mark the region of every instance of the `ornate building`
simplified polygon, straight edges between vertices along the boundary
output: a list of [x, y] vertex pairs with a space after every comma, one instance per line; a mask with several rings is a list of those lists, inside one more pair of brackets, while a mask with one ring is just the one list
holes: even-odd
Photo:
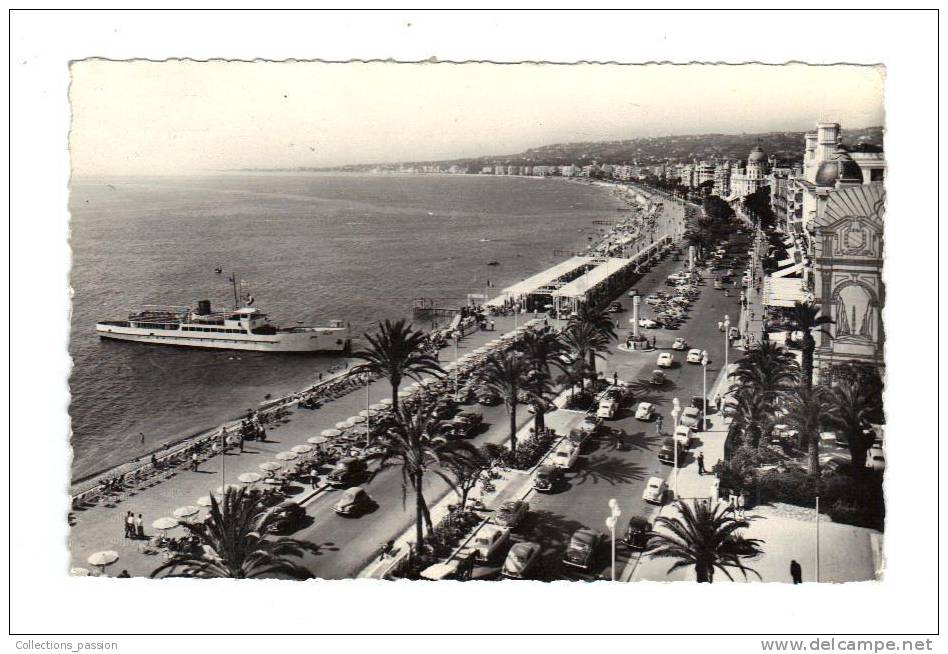
[[[877, 183], [859, 184], [832, 190], [814, 220], [813, 251], [814, 292], [823, 314], [831, 317], [834, 323], [829, 326], [830, 335], [819, 334], [814, 363], [819, 378], [831, 378], [831, 366], [844, 361], [860, 361], [883, 368], [884, 334], [881, 311], [884, 304], [884, 287], [882, 279], [883, 253], [883, 222], [885, 195], [882, 185]], [[816, 181], [828, 182], [830, 177], [840, 178], [843, 164], [839, 164], [835, 173], [821, 165]], [[857, 166], [850, 174], [859, 171]]]
[[766, 156], [760, 147], [756, 146], [749, 155], [746, 164], [739, 161], [732, 166], [730, 173], [730, 199], [740, 199], [755, 192], [764, 186], [768, 186], [770, 182], [768, 177], [770, 165]]

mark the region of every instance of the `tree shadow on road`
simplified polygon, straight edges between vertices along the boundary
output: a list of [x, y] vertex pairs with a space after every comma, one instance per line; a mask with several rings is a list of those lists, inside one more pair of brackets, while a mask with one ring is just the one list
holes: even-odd
[[563, 556], [573, 533], [586, 525], [557, 513], [545, 510], [539, 510], [531, 512], [525, 520], [521, 523], [520, 530], [525, 540], [538, 543], [541, 547], [541, 551], [530, 578], [545, 581], [562, 579], [565, 566], [561, 563]]
[[644, 478], [647, 469], [642, 466], [605, 454], [599, 454], [584, 459], [580, 459], [575, 469], [576, 474], [569, 479], [570, 485], [580, 485], [589, 481], [593, 483], [603, 482], [613, 485], [627, 483]]

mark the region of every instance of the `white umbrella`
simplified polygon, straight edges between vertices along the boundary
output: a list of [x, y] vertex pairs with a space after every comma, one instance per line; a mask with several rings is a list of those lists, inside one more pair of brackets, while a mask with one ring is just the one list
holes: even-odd
[[102, 574], [105, 570], [105, 567], [117, 561], [119, 557], [118, 553], [114, 551], [100, 551], [89, 556], [87, 560], [89, 564], [100, 567]]
[[281, 463], [275, 462], [266, 462], [258, 465], [259, 469], [267, 471], [273, 471], [281, 469], [283, 467]]
[[292, 447], [290, 451], [300, 454], [305, 454], [310, 452], [314, 449], [311, 445], [303, 444]]
[[162, 531], [166, 531], [177, 528], [180, 524], [178, 519], [170, 517], [161, 517], [152, 522], [152, 528]]
[[366, 420], [365, 416], [360, 415], [356, 415], [349, 418], [348, 421], [349, 422], [353, 424], [357, 424], [365, 422]]
[[298, 458], [298, 454], [294, 452], [288, 451], [286, 452], [282, 452], [275, 455], [275, 458], [282, 461], [290, 461]]
[[344, 430], [348, 429], [350, 425], [349, 425], [347, 421], [341, 421], [337, 423], [336, 422], [335, 428], [338, 430]]
[[377, 403], [370, 405], [369, 409], [374, 412], [381, 411], [387, 409], [387, 405], [380, 402], [381, 403]]
[[243, 483], [251, 484], [261, 480], [263, 476], [258, 473], [254, 472], [246, 472], [238, 475], [238, 480]]
[[393, 403], [391, 398], [385, 398], [380, 401], [380, 403], [384, 405], [389, 406]]
[[[323, 435], [319, 435], [321, 436], [316, 436], [308, 438], [306, 442], [316, 445], [321, 445], [327, 442], [330, 439]], [[331, 429], [326, 431], [332, 431]]]
[[90, 572], [88, 569], [80, 567], [72, 567], [69, 572], [70, 576], [89, 576]]
[[208, 507], [212, 506], [212, 500], [210, 496], [203, 496], [198, 499], [196, 503], [199, 506]]
[[172, 515], [177, 518], [185, 518], [193, 516], [201, 511], [198, 506], [184, 506], [174, 510]]
[[268, 478], [263, 480], [263, 483], [268, 484], [276, 485], [281, 484], [283, 483], [281, 479], [275, 478]]
[[369, 417], [370, 413], [371, 413], [370, 409], [364, 409], [360, 411], [358, 415], [365, 418]]
[[337, 437], [341, 435], [341, 431], [337, 429], [326, 429], [321, 432], [321, 436], [325, 438], [333, 438]]
[[410, 397], [411, 393], [403, 390], [398, 392], [397, 395], [399, 398], [404, 399]]

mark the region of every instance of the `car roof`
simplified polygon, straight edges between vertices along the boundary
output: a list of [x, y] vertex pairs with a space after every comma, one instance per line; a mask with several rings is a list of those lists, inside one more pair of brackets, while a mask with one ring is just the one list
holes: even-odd
[[658, 486], [662, 484], [663, 480], [658, 477], [652, 477], [648, 480], [647, 485], [650, 486]]
[[573, 534], [571, 540], [586, 543], [590, 543], [598, 537], [598, 533], [586, 527], [576, 530]]

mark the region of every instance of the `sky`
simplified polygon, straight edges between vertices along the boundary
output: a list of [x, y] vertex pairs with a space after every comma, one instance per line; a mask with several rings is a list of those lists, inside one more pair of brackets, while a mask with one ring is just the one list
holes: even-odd
[[433, 160], [517, 153], [527, 148], [563, 142], [611, 140], [663, 135], [810, 130], [819, 119], [840, 122], [845, 129], [884, 124], [883, 68], [854, 66], [659, 64], [637, 66], [605, 65], [386, 63], [115, 61], [87, 60], [72, 63], [70, 94], [72, 121], [69, 142], [74, 175], [191, 173], [244, 168], [317, 167], [364, 163]]

